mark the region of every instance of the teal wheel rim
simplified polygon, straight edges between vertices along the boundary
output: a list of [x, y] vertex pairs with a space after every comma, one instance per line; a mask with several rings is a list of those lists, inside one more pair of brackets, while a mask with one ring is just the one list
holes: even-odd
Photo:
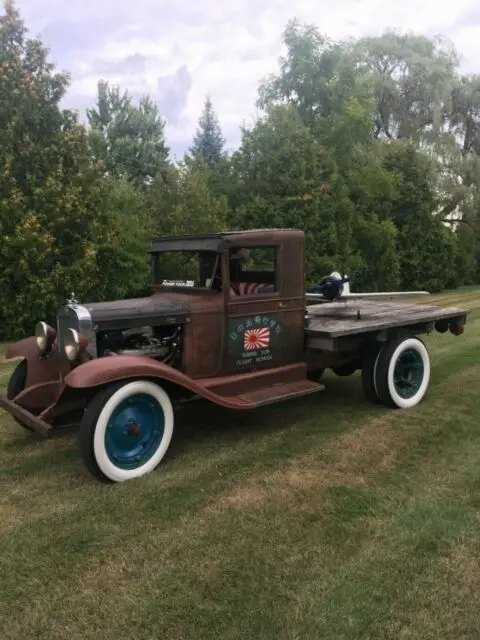
[[124, 400], [117, 406], [110, 417], [105, 434], [105, 451], [110, 461], [118, 468], [131, 470], [141, 467], [152, 458], [160, 445], [164, 434], [165, 420], [163, 409], [157, 400], [146, 394], [135, 394]]
[[425, 369], [423, 359], [420, 353], [415, 349], [408, 349], [401, 353], [395, 365], [393, 379], [395, 390], [401, 398], [407, 399], [416, 395], [420, 390], [425, 374]]

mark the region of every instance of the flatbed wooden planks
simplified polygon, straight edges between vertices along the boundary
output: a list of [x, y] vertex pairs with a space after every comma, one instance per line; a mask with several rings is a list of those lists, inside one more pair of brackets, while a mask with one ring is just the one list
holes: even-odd
[[463, 319], [469, 313], [468, 309], [453, 307], [443, 308], [432, 305], [424, 305], [407, 303], [358, 300], [357, 301], [337, 302], [308, 305], [306, 331], [307, 336], [332, 339], [405, 326], [420, 325], [444, 319]]

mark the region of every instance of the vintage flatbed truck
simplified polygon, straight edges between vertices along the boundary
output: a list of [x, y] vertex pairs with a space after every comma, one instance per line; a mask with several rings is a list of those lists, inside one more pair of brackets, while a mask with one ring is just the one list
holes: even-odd
[[151, 472], [162, 460], [172, 439], [175, 409], [191, 399], [202, 398], [236, 411], [249, 409], [326, 390], [320, 378], [326, 367], [343, 376], [360, 369], [363, 388], [370, 401], [395, 408], [411, 408], [423, 399], [430, 381], [430, 360], [426, 346], [417, 336], [434, 331], [462, 334], [469, 310], [458, 308], [444, 308], [387, 301], [397, 293], [371, 294], [347, 294], [340, 274], [333, 274], [308, 293], [304, 286], [304, 232], [296, 229], [270, 229], [163, 238], [152, 242], [151, 251], [154, 290], [151, 296], [137, 299], [79, 304], [73, 297], [59, 309], [54, 327], [38, 321], [34, 335], [11, 345], [5, 357], [20, 360], [10, 379], [6, 396], [0, 398], [0, 404], [20, 425], [45, 437], [67, 425], [78, 424], [80, 453], [89, 472], [103, 482], [122, 482]]

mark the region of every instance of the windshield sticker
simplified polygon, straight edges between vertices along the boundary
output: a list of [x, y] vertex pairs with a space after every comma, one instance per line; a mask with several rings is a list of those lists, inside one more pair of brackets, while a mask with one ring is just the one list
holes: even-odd
[[163, 280], [162, 279], [161, 286], [180, 287], [194, 287], [196, 283], [192, 280]]
[[275, 355], [275, 350], [279, 348], [281, 344], [282, 325], [275, 315], [263, 316], [258, 315], [253, 317], [244, 319], [230, 319], [228, 326], [229, 353], [232, 364], [236, 367], [256, 366], [272, 361]]

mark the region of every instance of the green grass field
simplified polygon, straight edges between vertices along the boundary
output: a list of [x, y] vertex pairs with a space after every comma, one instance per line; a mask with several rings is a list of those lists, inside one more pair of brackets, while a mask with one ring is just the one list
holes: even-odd
[[[168, 457], [153, 475], [122, 485], [103, 486], [88, 475], [80, 460], [74, 433], [46, 441], [21, 429], [7, 414], [0, 412], [0, 637], [4, 640], [85, 640], [89, 639], [182, 640], [249, 639], [295, 640], [346, 639], [459, 640], [480, 637], [480, 290], [470, 289], [435, 297], [438, 304], [467, 306], [472, 309], [464, 335], [437, 334], [427, 337], [433, 368], [430, 392], [422, 404], [410, 411], [392, 411], [367, 404], [361, 392], [359, 374], [343, 379], [327, 373], [328, 392], [248, 413], [233, 413], [199, 401], [181, 413]], [[0, 363], [0, 387], [5, 385], [10, 365]]]

